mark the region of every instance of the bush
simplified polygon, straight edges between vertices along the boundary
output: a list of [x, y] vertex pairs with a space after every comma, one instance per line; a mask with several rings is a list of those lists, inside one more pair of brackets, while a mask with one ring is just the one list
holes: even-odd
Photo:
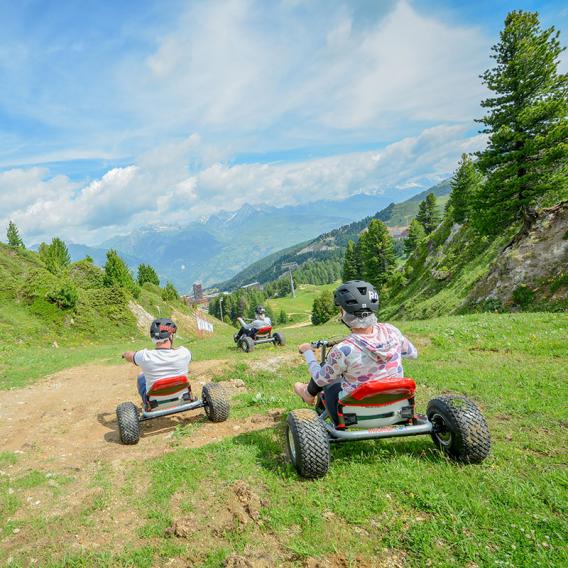
[[75, 286], [71, 283], [68, 282], [63, 284], [60, 288], [51, 291], [46, 294], [48, 301], [56, 305], [61, 309], [71, 309], [76, 306], [78, 299], [78, 292]]
[[512, 295], [512, 299], [514, 304], [522, 308], [526, 308], [533, 302], [535, 297], [535, 293], [531, 289], [524, 285], [521, 285], [514, 290]]
[[165, 301], [172, 301], [180, 298], [177, 290], [172, 283], [168, 282], [164, 288], [162, 292], [162, 299]]
[[86, 259], [84, 259], [74, 263], [73, 263], [69, 269], [69, 275], [73, 282], [75, 284], [80, 288], [87, 289], [102, 288], [104, 285], [104, 273], [102, 269]]
[[339, 308], [335, 305], [332, 293], [329, 291], [323, 291], [319, 296], [314, 299], [311, 320], [313, 325], [319, 325], [326, 322], [339, 312]]

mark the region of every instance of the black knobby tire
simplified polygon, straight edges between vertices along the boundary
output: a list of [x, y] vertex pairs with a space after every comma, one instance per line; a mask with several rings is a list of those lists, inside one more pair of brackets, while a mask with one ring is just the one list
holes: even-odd
[[222, 422], [227, 420], [229, 416], [230, 406], [224, 389], [221, 384], [213, 383], [207, 383], [202, 390], [202, 398], [206, 415], [211, 422]]
[[243, 352], [249, 352], [253, 350], [255, 346], [254, 340], [247, 336], [241, 339], [239, 344]]
[[120, 439], [123, 444], [130, 445], [138, 443], [140, 436], [140, 428], [138, 411], [135, 405], [131, 402], [125, 402], [117, 406], [116, 411]]
[[315, 411], [306, 409], [300, 409], [289, 413], [286, 426], [286, 439], [288, 455], [300, 476], [307, 478], [317, 478], [325, 476], [329, 469], [330, 461], [330, 446], [328, 434]]
[[430, 401], [427, 408], [428, 419], [433, 423], [435, 430], [432, 434], [433, 441], [444, 453], [454, 461], [473, 464], [480, 463], [489, 455], [491, 447], [491, 436], [486, 422], [480, 411], [474, 403], [466, 397], [454, 395], [445, 395], [434, 398]]
[[273, 334], [273, 336], [275, 345], [279, 346], [283, 346], [286, 344], [284, 335], [280, 332], [277, 332]]

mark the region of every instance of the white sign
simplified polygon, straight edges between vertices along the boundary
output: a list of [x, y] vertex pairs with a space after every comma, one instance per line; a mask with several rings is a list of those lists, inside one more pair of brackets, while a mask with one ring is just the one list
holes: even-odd
[[208, 321], [204, 320], [197, 316], [196, 317], [198, 330], [213, 333], [214, 329], [213, 328], [213, 324], [209, 323]]

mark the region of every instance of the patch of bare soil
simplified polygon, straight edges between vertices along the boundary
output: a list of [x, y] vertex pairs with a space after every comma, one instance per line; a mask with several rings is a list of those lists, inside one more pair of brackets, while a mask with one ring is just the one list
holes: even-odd
[[303, 565], [303, 568], [403, 568], [405, 565], [405, 555], [402, 551], [391, 549], [385, 549], [381, 555], [375, 558], [371, 559], [358, 555], [354, 558], [350, 559], [343, 555], [339, 554], [321, 558], [307, 558]]
[[192, 542], [191, 559], [204, 559], [211, 548], [218, 548], [220, 543], [224, 543], [227, 547], [231, 547], [232, 540], [231, 533], [240, 533], [246, 530], [248, 535], [253, 534], [252, 543], [241, 553], [231, 555], [226, 561], [225, 566], [231, 567], [260, 568], [287, 565], [292, 558], [291, 554], [283, 550], [278, 540], [265, 529], [261, 510], [269, 506], [264, 488], [257, 485], [253, 488], [246, 480], [238, 480], [220, 487], [211, 485], [202, 487], [199, 500], [192, 500], [193, 510], [189, 513], [183, 513], [183, 503], [190, 497], [182, 490], [172, 498], [172, 508], [175, 520], [165, 533], [169, 537]]
[[287, 352], [279, 355], [260, 360], [256, 360], [248, 362], [250, 368], [256, 371], [262, 371], [273, 372], [284, 366], [291, 363], [300, 364], [303, 359], [300, 359], [299, 354]]
[[[58, 529], [43, 531], [26, 527], [15, 530], [0, 542], [0, 552], [48, 550], [70, 545], [78, 550], [121, 549], [125, 543], [137, 540], [136, 530], [143, 521], [119, 489], [128, 484], [126, 462], [141, 463], [151, 457], [161, 455], [178, 447], [199, 447], [228, 437], [273, 426], [280, 416], [277, 412], [213, 424], [207, 420], [202, 409], [141, 423], [141, 440], [136, 446], [125, 446], [120, 443], [115, 408], [119, 403], [130, 400], [138, 404], [136, 385], [137, 368], [126, 364], [108, 366], [92, 364], [65, 370], [23, 389], [0, 392], [0, 437], [3, 441], [2, 451], [15, 451], [18, 456], [18, 462], [1, 473], [13, 479], [37, 469], [48, 477], [48, 482], [17, 494], [22, 505], [10, 520], [17, 522], [31, 517], [50, 519], [50, 526], [64, 525], [62, 534], [54, 534]], [[190, 381], [195, 394], [199, 395], [203, 385], [226, 365], [226, 361], [204, 361], [192, 363]], [[233, 513], [243, 519], [255, 517], [255, 504], [236, 506], [240, 495], [236, 494]], [[245, 390], [245, 384], [237, 379], [223, 384], [230, 397]], [[143, 501], [146, 487], [138, 482], [129, 490], [131, 499]], [[71, 526], [76, 521], [66, 521], [86, 512], [93, 525]], [[190, 425], [200, 426], [188, 434], [175, 439], [175, 430]]]

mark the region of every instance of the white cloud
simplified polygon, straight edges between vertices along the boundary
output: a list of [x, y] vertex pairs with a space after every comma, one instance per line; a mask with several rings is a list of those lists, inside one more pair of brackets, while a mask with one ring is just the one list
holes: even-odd
[[160, 40], [158, 48], [143, 63], [131, 62], [125, 72], [125, 88], [136, 112], [143, 113], [147, 124], [160, 128], [181, 128], [184, 124], [205, 134], [205, 138], [223, 133], [223, 139], [239, 145], [283, 147], [299, 140], [329, 142], [330, 134], [348, 139], [368, 139], [370, 132], [384, 140], [418, 120], [424, 127], [438, 122], [459, 121], [479, 115], [479, 101], [483, 91], [478, 75], [487, 65], [489, 41], [475, 28], [460, 27], [417, 12], [407, 1], [400, 0], [389, 13], [369, 15], [372, 25], [357, 26], [349, 4], [321, 4], [317, 16], [306, 17], [305, 6], [279, 6], [244, 0], [233, 0], [225, 2], [192, 4], [173, 30]]
[[[103, 54], [115, 56], [103, 65], [87, 41], [84, 46], [85, 66], [55, 66], [60, 72], [59, 81], [47, 82], [38, 90], [30, 60], [36, 57], [45, 69], [50, 46], [8, 44], [19, 61], [9, 71], [25, 70], [11, 82], [8, 94], [0, 102], [15, 112], [49, 127], [34, 145], [10, 133], [0, 138], [0, 164], [29, 164], [37, 157], [60, 159], [131, 156], [128, 167], [114, 168], [90, 184], [79, 184], [41, 168], [16, 168], [0, 174], [0, 224], [13, 217], [29, 241], [59, 235], [74, 241], [93, 243], [142, 224], [177, 221], [183, 223], [221, 208], [234, 209], [246, 203], [294, 204], [322, 198], [341, 198], [356, 192], [398, 192], [401, 199], [410, 191], [437, 182], [451, 172], [461, 152], [479, 148], [483, 138], [466, 134], [479, 110], [482, 88], [477, 75], [487, 66], [490, 41], [476, 28], [457, 26], [421, 12], [405, 0], [364, 4], [345, 2], [264, 2], [257, 0], [183, 3], [183, 13], [170, 16], [170, 26], [132, 31], [144, 46]], [[327, 146], [383, 145], [397, 139], [379, 151], [346, 153], [330, 157], [278, 163], [233, 163], [234, 156], [309, 148], [325, 153]], [[54, 143], [48, 136], [57, 127], [60, 138]], [[70, 49], [57, 49], [57, 57], [69, 56]], [[147, 49], [148, 38], [152, 38], [152, 50]]]
[[194, 137], [180, 141], [179, 147], [170, 145], [144, 157], [139, 164], [111, 170], [100, 179], [80, 188], [62, 176], [46, 179], [47, 172], [38, 168], [13, 170], [0, 174], [0, 222], [5, 223], [12, 217], [29, 241], [49, 238], [56, 234], [75, 242], [97, 243], [116, 233], [125, 233], [141, 225], [152, 223], [186, 223], [222, 209], [236, 209], [245, 204], [267, 203], [277, 206], [303, 203], [320, 199], [340, 199], [356, 193], [386, 193], [394, 200], [401, 200], [418, 189], [428, 187], [445, 178], [454, 167], [461, 153], [475, 150], [483, 144], [483, 136], [467, 137], [465, 125], [444, 125], [424, 130], [419, 136], [405, 138], [378, 151], [354, 153], [289, 163], [257, 164], [233, 164], [215, 162], [193, 173], [182, 167], [170, 167], [168, 155], [177, 163], [176, 157], [198, 154], [199, 140]]

